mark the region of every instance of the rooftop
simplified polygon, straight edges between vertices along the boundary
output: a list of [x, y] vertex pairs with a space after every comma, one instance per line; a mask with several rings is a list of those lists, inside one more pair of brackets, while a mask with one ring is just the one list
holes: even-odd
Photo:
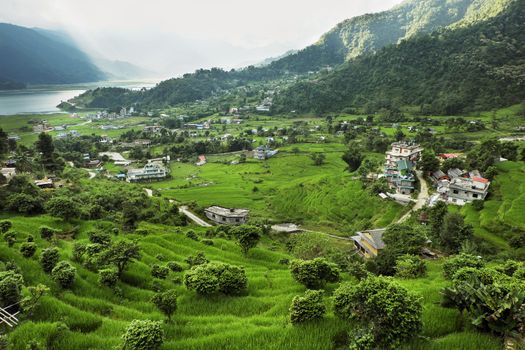
[[250, 210], [246, 209], [226, 208], [218, 206], [212, 206], [207, 208], [204, 210], [214, 214], [227, 217], [244, 217], [248, 215]]

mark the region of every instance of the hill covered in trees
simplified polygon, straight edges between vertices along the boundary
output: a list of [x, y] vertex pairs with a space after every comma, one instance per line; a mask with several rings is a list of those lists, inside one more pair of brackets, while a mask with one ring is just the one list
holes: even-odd
[[420, 105], [422, 112], [451, 114], [469, 110], [487, 109], [519, 102], [525, 97], [523, 87], [525, 83], [525, 1], [517, 0], [511, 3], [506, 10], [494, 18], [467, 26], [460, 26], [407, 40], [395, 46], [389, 46], [372, 55], [364, 55], [351, 60], [329, 74], [318, 79], [300, 82], [284, 91], [276, 98], [274, 106], [277, 113], [293, 110], [318, 113], [343, 110], [348, 107], [368, 106], [379, 108], [384, 105]]
[[389, 11], [361, 16], [344, 21], [322, 37], [318, 42], [300, 51], [285, 56], [266, 65], [257, 67], [251, 66], [238, 70], [225, 71], [221, 69], [201, 70], [162, 82], [149, 91], [134, 92], [118, 89], [102, 89], [89, 91], [72, 102], [80, 106], [95, 108], [116, 108], [123, 105], [136, 104], [152, 108], [160, 108], [203, 99], [233, 88], [260, 81], [268, 81], [302, 75], [312, 71], [317, 71], [327, 66], [339, 66], [347, 60], [367, 54], [372, 54], [386, 46], [398, 44], [402, 40], [445, 28], [464, 28], [497, 15], [503, 11], [511, 0], [463, 0], [451, 2], [438, 0], [427, 0], [421, 1], [409, 0]]
[[90, 82], [105, 79], [106, 75], [92, 63], [89, 57], [82, 51], [57, 37], [51, 36], [37, 30], [4, 23], [0, 23], [0, 89], [7, 88], [21, 88], [25, 83], [36, 84], [56, 84]]

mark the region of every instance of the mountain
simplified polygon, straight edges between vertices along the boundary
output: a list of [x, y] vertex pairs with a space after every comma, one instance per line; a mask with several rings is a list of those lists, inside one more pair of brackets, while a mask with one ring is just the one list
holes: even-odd
[[461, 24], [426, 35], [418, 36], [384, 48], [375, 54], [362, 55], [349, 61], [330, 73], [317, 79], [300, 82], [281, 92], [274, 100], [275, 112], [295, 111], [319, 113], [344, 110], [345, 108], [366, 106], [373, 110], [390, 106], [416, 105], [421, 107], [421, 112], [451, 114], [465, 111], [489, 109], [522, 101], [525, 97], [525, 0], [516, 0], [511, 2], [497, 16], [484, 20], [477, 19], [468, 25]]
[[102, 58], [94, 58], [93, 60], [97, 67], [107, 74], [109, 79], [120, 79], [125, 80], [150, 78], [156, 75], [155, 73], [146, 69], [125, 61], [115, 60], [114, 61]]
[[296, 53], [277, 61], [271, 65], [276, 69], [284, 69], [294, 72], [303, 73], [309, 71], [316, 71], [325, 66], [333, 66], [338, 65], [349, 59], [357, 57], [363, 54], [372, 53], [388, 45], [395, 44], [418, 35], [432, 32], [438, 29], [451, 26], [467, 25], [496, 15], [502, 11], [510, 0], [408, 0], [388, 11], [360, 16], [343, 21], [327, 33], [316, 43]]
[[388, 11], [356, 17], [343, 22], [327, 33], [316, 43], [300, 51], [286, 55], [263, 66], [250, 66], [243, 69], [216, 74], [210, 71], [200, 70], [192, 74], [187, 74], [180, 78], [170, 79], [145, 92], [130, 93], [126, 91], [106, 89], [97, 91], [96, 96], [89, 96], [91, 92], [85, 93], [79, 101], [87, 102], [86, 106], [98, 108], [104, 107], [113, 108], [119, 106], [109, 105], [101, 105], [101, 101], [136, 103], [155, 108], [207, 98], [223, 90], [256, 81], [280, 79], [285, 76], [302, 75], [312, 71], [319, 71], [326, 66], [338, 66], [362, 56], [374, 54], [386, 46], [399, 44], [441, 29], [459, 30], [494, 17], [501, 13], [512, 0], [409, 0]]
[[100, 69], [96, 67], [88, 56], [80, 50], [57, 37], [53, 37], [51, 33], [4, 23], [0, 23], [0, 81], [8, 81], [33, 84], [56, 84], [89, 82], [102, 80], [107, 77]]

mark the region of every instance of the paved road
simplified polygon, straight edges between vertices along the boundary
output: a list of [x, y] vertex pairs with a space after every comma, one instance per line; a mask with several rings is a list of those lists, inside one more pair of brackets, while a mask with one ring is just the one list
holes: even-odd
[[405, 214], [404, 216], [399, 219], [397, 223], [401, 223], [407, 220], [412, 212], [420, 209], [427, 203], [429, 198], [428, 187], [426, 182], [421, 171], [416, 171], [416, 174], [420, 183], [420, 191], [418, 195], [417, 200], [415, 204], [410, 211]]
[[181, 212], [198, 225], [204, 227], [212, 227], [212, 225], [203, 220], [193, 213], [189, 211], [188, 207], [186, 206], [180, 206], [179, 208], [180, 212]]

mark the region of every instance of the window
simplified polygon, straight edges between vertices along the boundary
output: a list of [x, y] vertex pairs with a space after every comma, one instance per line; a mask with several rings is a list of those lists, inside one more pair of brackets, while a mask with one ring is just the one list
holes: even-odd
[[458, 194], [459, 193], [458, 190], [453, 190], [453, 191], [454, 194]]
[[240, 222], [240, 219], [238, 218], [235, 219], [236, 222]]
[[226, 221], [226, 218], [224, 217], [222, 217], [222, 221]]
[[475, 194], [474, 192], [473, 196], [474, 198], [478, 198], [478, 194]]

